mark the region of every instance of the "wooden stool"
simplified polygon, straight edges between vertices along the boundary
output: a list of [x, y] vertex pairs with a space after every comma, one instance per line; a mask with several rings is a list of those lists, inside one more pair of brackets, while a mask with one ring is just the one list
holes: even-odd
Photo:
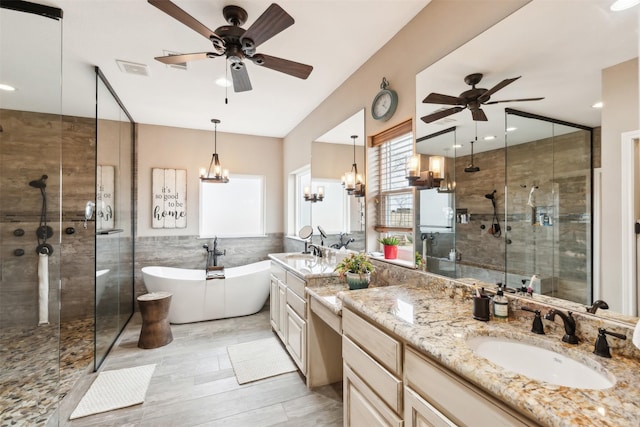
[[160, 347], [169, 344], [173, 339], [168, 317], [172, 294], [168, 292], [154, 292], [139, 296], [137, 299], [140, 308], [142, 319], [142, 327], [138, 343], [138, 348], [150, 349]]

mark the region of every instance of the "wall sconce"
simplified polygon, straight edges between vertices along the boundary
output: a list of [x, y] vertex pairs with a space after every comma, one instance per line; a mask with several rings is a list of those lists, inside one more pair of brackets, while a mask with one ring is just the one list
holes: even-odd
[[217, 125], [221, 121], [218, 119], [212, 119], [211, 122], [214, 123], [214, 151], [208, 168], [205, 172], [204, 168], [200, 168], [200, 180], [204, 183], [229, 183], [229, 171], [226, 169], [222, 169], [220, 164], [219, 157], [217, 153]]
[[355, 141], [358, 135], [352, 135], [351, 137], [353, 140], [353, 162], [351, 170], [345, 173], [341, 178], [342, 184], [345, 189], [349, 195], [353, 195], [356, 197], [364, 197], [365, 193], [365, 180], [363, 176], [358, 173], [356, 159], [356, 154], [355, 150], [356, 145]]
[[310, 188], [311, 187], [305, 186], [304, 189], [304, 197], [305, 201], [309, 201], [313, 203], [324, 200], [324, 187], [320, 186], [318, 189], [317, 193], [311, 193]]
[[440, 182], [440, 186], [437, 188], [437, 192], [440, 193], [454, 193], [456, 185], [455, 181], [451, 181], [450, 177], [448, 173], [445, 173], [444, 179]]
[[[441, 177], [444, 164], [444, 158], [440, 156], [431, 156], [429, 160], [430, 166], [430, 170], [424, 171], [420, 170], [420, 155], [412, 155], [407, 162], [407, 175], [408, 185], [410, 186], [419, 187], [423, 189], [440, 188], [441, 184], [444, 179]], [[432, 158], [436, 158], [432, 163]]]

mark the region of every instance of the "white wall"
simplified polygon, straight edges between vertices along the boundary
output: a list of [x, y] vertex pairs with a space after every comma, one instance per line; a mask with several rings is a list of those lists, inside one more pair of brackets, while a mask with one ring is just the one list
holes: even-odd
[[[138, 177], [137, 236], [165, 236], [198, 235], [199, 189], [199, 169], [208, 167], [213, 151], [213, 131], [207, 131], [141, 124], [138, 127]], [[282, 233], [284, 228], [283, 217], [283, 188], [282, 139], [220, 132], [219, 124], [217, 139], [217, 150], [223, 168], [229, 169], [232, 178], [234, 174], [266, 175], [266, 233]], [[187, 229], [151, 229], [151, 168], [171, 168], [187, 170]]]
[[621, 283], [622, 279], [621, 240], [621, 199], [620, 184], [622, 179], [620, 170], [621, 154], [621, 133], [640, 129], [640, 111], [638, 105], [639, 95], [638, 75], [638, 58], [605, 69], [602, 73], [602, 99], [604, 106], [602, 113], [602, 190], [601, 275], [602, 289], [600, 297], [607, 301], [613, 311], [622, 312]]

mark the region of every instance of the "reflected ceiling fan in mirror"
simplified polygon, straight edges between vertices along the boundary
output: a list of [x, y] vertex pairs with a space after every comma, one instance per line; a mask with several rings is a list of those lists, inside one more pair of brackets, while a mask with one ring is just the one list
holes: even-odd
[[481, 106], [509, 102], [534, 101], [545, 99], [543, 97], [490, 101], [491, 96], [496, 92], [517, 80], [522, 76], [513, 78], [505, 79], [490, 89], [476, 88], [476, 86], [482, 80], [483, 74], [479, 73], [475, 73], [466, 76], [464, 79], [465, 83], [471, 86], [472, 88], [461, 93], [458, 97], [436, 93], [430, 93], [423, 101], [423, 103], [450, 105], [454, 105], [454, 107], [439, 110], [420, 118], [426, 123], [430, 123], [459, 112], [468, 108], [471, 112], [474, 121], [487, 121], [487, 116], [481, 108]]
[[175, 4], [168, 0], [148, 0], [149, 3], [211, 41], [214, 51], [156, 57], [155, 59], [165, 64], [178, 64], [190, 61], [225, 56], [229, 62], [235, 92], [250, 91], [252, 87], [244, 60], [248, 59], [256, 65], [261, 66], [306, 80], [312, 70], [312, 66], [256, 52], [257, 47], [293, 24], [294, 20], [288, 13], [275, 3], [271, 4], [256, 20], [247, 30], [241, 28], [248, 18], [247, 12], [242, 7], [230, 5], [223, 8], [223, 15], [229, 25], [222, 26], [213, 31], [208, 28]]

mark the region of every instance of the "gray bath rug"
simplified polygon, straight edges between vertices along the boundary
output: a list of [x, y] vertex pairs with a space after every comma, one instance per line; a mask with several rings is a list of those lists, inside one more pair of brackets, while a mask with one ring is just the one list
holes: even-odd
[[229, 355], [238, 383], [242, 384], [290, 372], [296, 371], [296, 366], [275, 336], [270, 338], [239, 344], [227, 347], [227, 351]]
[[69, 419], [74, 419], [125, 407], [143, 403], [152, 376], [155, 369], [155, 364], [131, 368], [100, 372], [92, 384], [71, 415]]

